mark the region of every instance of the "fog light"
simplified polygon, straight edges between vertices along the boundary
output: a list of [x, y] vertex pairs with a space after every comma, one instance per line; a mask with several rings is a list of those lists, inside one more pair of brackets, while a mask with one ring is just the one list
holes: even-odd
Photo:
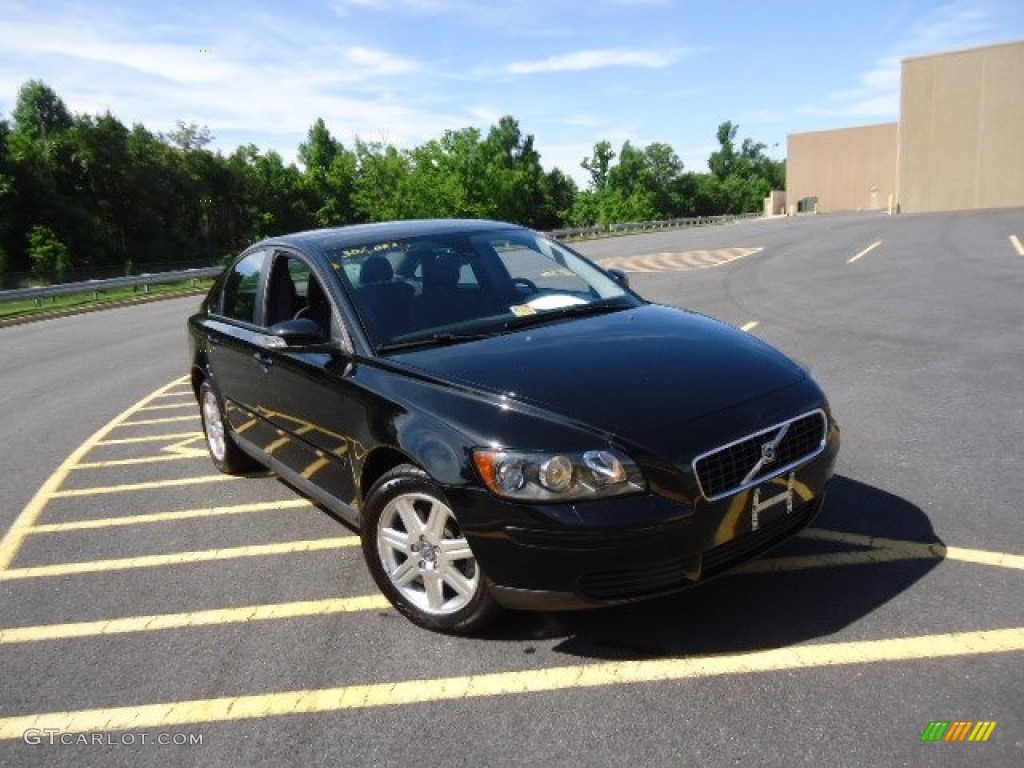
[[570, 459], [561, 455], [557, 455], [544, 462], [539, 469], [539, 480], [544, 487], [553, 492], [563, 492], [569, 489], [572, 483], [573, 475], [573, 466]]

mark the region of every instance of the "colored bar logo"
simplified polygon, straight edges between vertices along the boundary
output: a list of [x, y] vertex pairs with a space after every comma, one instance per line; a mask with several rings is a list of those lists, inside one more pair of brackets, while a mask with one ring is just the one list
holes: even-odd
[[955, 742], [971, 741], [976, 742], [984, 742], [988, 740], [997, 725], [997, 721], [930, 721], [921, 736], [921, 742], [936, 742], [940, 741]]

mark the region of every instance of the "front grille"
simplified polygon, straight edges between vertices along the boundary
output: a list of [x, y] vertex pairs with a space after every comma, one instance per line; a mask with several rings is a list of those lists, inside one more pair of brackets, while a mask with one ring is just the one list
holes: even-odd
[[823, 411], [817, 410], [766, 429], [705, 454], [694, 460], [694, 471], [702, 493], [709, 500], [715, 500], [752, 486], [791, 469], [795, 466], [812, 458], [824, 449], [826, 436], [826, 418]]
[[614, 570], [587, 574], [580, 579], [579, 591], [588, 597], [599, 600], [619, 600], [651, 595], [692, 584], [699, 574], [699, 560], [691, 557], [660, 561], [634, 568]]

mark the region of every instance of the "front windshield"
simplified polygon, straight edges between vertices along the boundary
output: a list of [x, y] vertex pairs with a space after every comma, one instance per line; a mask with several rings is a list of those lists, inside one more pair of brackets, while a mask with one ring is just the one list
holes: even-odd
[[556, 321], [562, 316], [637, 306], [641, 302], [611, 278], [566, 247], [528, 230], [502, 229], [468, 233], [442, 234], [399, 240], [370, 243], [331, 252], [331, 262], [350, 295], [363, 322], [378, 349], [506, 332], [518, 323]]

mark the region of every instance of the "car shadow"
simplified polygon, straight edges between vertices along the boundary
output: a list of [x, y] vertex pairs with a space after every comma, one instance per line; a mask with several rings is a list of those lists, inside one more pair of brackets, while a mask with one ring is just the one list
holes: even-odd
[[[604, 610], [538, 614], [513, 612], [484, 635], [491, 639], [508, 641], [559, 640], [554, 650], [568, 655], [595, 659], [622, 660], [742, 652], [782, 647], [833, 634], [868, 614], [913, 585], [941, 561], [944, 550], [926, 515], [915, 505], [902, 498], [848, 477], [837, 476], [830, 485], [827, 503], [811, 528], [760, 559], [786, 558], [791, 567], [781, 571], [765, 570], [757, 560], [747, 573], [741, 569], [694, 588], [664, 598]], [[859, 539], [865, 536], [933, 545], [931, 553], [924, 547], [913, 548], [907, 558], [885, 558], [886, 541], [874, 548]], [[829, 562], [829, 554], [862, 552], [862, 563], [843, 565]], [[854, 534], [837, 541], [833, 533]]]

